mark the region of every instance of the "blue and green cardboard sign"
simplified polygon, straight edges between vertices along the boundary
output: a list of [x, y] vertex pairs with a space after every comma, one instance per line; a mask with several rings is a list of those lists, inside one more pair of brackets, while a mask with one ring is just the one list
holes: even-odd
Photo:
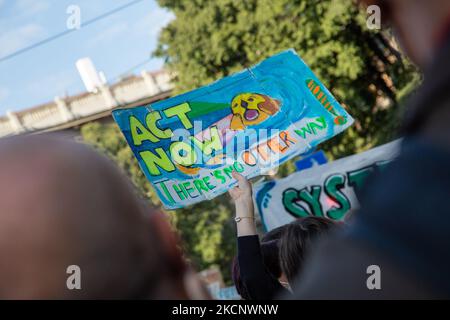
[[231, 174], [234, 170], [249, 178], [263, 174], [295, 156], [307, 152], [322, 142], [340, 133], [353, 123], [352, 117], [343, 109], [315, 75], [292, 49], [266, 59], [255, 66], [190, 92], [148, 105], [113, 111], [113, 115], [138, 161], [145, 175], [155, 188], [164, 206], [169, 209], [178, 208], [212, 198], [232, 188], [236, 183]]

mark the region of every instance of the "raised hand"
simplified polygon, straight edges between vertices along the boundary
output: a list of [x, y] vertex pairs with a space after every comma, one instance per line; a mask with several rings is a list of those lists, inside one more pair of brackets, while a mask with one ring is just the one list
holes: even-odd
[[249, 181], [244, 177], [240, 174], [234, 171], [232, 173], [233, 178], [235, 178], [238, 182], [238, 186], [234, 187], [233, 189], [229, 190], [229, 194], [230, 194], [234, 201], [251, 201], [252, 193], [252, 187]]

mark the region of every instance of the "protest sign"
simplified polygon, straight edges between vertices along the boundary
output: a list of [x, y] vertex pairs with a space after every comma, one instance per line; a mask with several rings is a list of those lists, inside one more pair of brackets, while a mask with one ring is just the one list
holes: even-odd
[[267, 231], [290, 222], [299, 217], [314, 216], [326, 217], [335, 220], [343, 220], [348, 212], [358, 208], [359, 204], [355, 193], [362, 185], [365, 179], [373, 172], [380, 169], [398, 155], [400, 141], [397, 140], [365, 152], [344, 158], [306, 170], [294, 173], [283, 179], [266, 182], [254, 186], [254, 195], [256, 204], [263, 226]]
[[113, 117], [118, 124], [146, 176], [155, 188], [164, 206], [170, 209], [178, 208], [214, 197], [225, 192], [236, 184], [230, 173], [236, 171], [249, 178], [262, 174], [291, 158], [307, 151], [344, 130], [353, 123], [353, 119], [336, 101], [331, 94], [293, 50], [288, 50], [265, 60], [255, 66], [196, 90], [149, 105], [113, 111]]
[[320, 165], [324, 164], [328, 162], [328, 160], [324, 151], [323, 150], [319, 150], [319, 151], [303, 156], [300, 160], [296, 161], [295, 164], [297, 171], [300, 171], [308, 169], [316, 165]]

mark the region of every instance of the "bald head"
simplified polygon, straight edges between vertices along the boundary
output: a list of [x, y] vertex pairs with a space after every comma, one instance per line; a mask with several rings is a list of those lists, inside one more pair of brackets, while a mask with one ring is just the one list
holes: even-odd
[[[25, 136], [0, 140], [0, 257], [0, 298], [64, 298], [68, 297], [93, 298], [133, 298], [148, 294], [158, 278], [159, 267], [155, 262], [155, 257], [164, 260], [156, 245], [161, 240], [154, 234], [157, 230], [151, 225], [149, 216], [129, 183], [109, 160], [84, 145], [50, 136]], [[66, 285], [67, 269], [72, 264], [81, 268], [81, 290], [68, 290]]]

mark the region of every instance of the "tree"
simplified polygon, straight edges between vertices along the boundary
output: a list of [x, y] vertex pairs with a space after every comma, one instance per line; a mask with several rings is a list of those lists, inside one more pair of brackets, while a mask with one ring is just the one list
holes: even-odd
[[[176, 91], [181, 92], [204, 85], [256, 63], [280, 51], [293, 47], [356, 120], [355, 126], [321, 146], [333, 158], [349, 155], [391, 140], [399, 123], [399, 100], [412, 89], [419, 79], [414, 67], [398, 53], [392, 37], [389, 33], [368, 30], [365, 25], [366, 15], [348, 0], [244, 0], [158, 0], [160, 5], [174, 12], [176, 18], [162, 31], [155, 55], [166, 59], [166, 66], [177, 73]], [[229, 280], [230, 261], [234, 254], [235, 238], [232, 206], [226, 194], [213, 200], [169, 213], [174, 225], [181, 235], [188, 255], [199, 269], [215, 264], [220, 266], [225, 277]], [[154, 192], [140, 170], [135, 159], [115, 125], [88, 124], [81, 129], [86, 141], [95, 145], [111, 156], [129, 175], [146, 197], [159, 204]], [[281, 166], [278, 176], [286, 176], [294, 170], [293, 162], [289, 162]]]
[[349, 0], [326, 0], [322, 1], [302, 0], [245, 0], [159, 0], [159, 4], [173, 11], [176, 18], [162, 31], [155, 55], [166, 59], [168, 67], [177, 72], [177, 91], [185, 91], [206, 84], [256, 63], [280, 51], [293, 47], [336, 97], [356, 119], [355, 125], [343, 134], [323, 146], [331, 157], [340, 157], [369, 148], [392, 139], [398, 124], [398, 95], [407, 84], [418, 80], [414, 67], [397, 52], [389, 34], [367, 29], [365, 14]]

